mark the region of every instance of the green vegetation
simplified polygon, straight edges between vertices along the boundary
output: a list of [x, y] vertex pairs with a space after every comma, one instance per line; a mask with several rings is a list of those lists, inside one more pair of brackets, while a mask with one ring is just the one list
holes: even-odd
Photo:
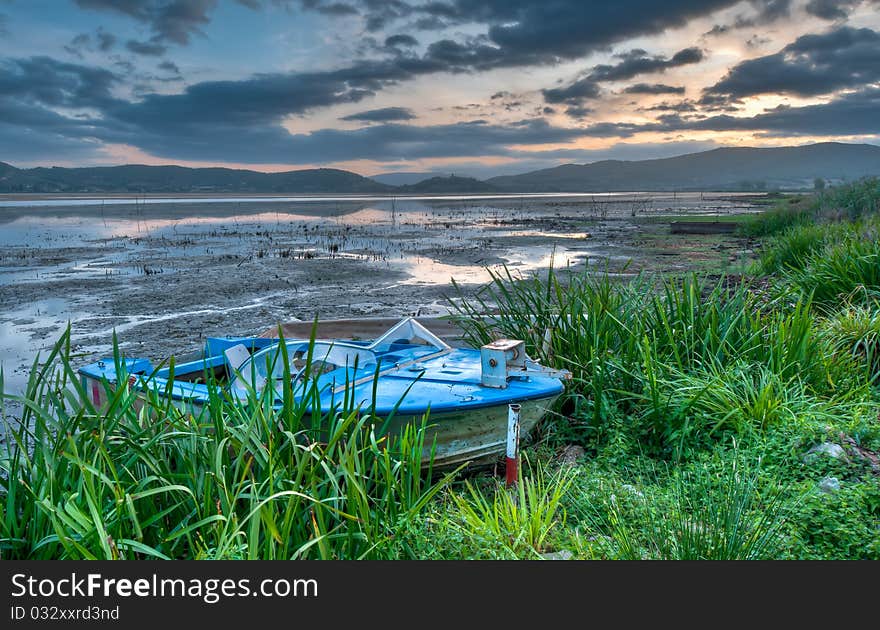
[[[107, 413], [98, 414], [78, 389], [65, 337], [43, 365], [36, 363], [26, 394], [17, 398], [26, 408], [0, 464], [0, 547], [4, 558], [531, 558], [565, 550], [577, 558], [632, 559], [880, 558], [880, 250], [878, 244], [880, 180], [867, 180], [790, 200], [743, 224], [743, 235], [761, 240], [751, 273], [741, 278], [640, 276], [626, 282], [607, 275], [550, 270], [544, 277], [521, 279], [505, 270], [478, 294], [451, 301], [470, 342], [478, 345], [500, 336], [525, 339], [531, 355], [574, 374], [566, 395], [535, 436], [517, 488], [508, 491], [486, 470], [441, 478], [420, 472], [421, 432], [413, 428], [400, 437], [376, 438], [368, 418], [352, 408], [317, 422], [287, 395], [280, 411], [255, 393], [247, 405], [233, 405], [218, 389], [204, 418], [181, 413], [159, 394], [140, 410], [127, 387], [113, 392]], [[576, 446], [581, 457], [560, 458]]]

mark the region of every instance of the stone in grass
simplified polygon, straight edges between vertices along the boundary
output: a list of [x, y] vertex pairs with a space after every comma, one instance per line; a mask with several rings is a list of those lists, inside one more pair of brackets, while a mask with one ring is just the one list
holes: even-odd
[[560, 465], [573, 466], [577, 464], [579, 460], [585, 457], [586, 453], [585, 449], [578, 445], [566, 445], [558, 457]]
[[804, 457], [804, 461], [809, 464], [814, 462], [821, 457], [824, 456], [839, 460], [846, 458], [846, 452], [840, 445], [830, 442], [823, 442], [811, 448]]
[[571, 560], [574, 556], [572, 552], [568, 550], [559, 550], [561, 551], [551, 552], [541, 554], [541, 557], [546, 560]]
[[639, 498], [644, 498], [644, 494], [633, 485], [631, 484], [622, 484], [621, 488], [631, 494]]
[[828, 494], [833, 494], [839, 491], [841, 487], [839, 480], [835, 477], [825, 477], [819, 482], [818, 487], [819, 491]]

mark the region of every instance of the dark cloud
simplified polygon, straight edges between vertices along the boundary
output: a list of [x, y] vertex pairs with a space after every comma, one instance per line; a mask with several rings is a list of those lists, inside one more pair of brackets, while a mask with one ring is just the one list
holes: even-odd
[[705, 36], [715, 36], [724, 34], [730, 31], [732, 27], [729, 25], [723, 25], [715, 24], [712, 29], [703, 34]]
[[180, 71], [178, 66], [174, 63], [168, 60], [166, 60], [158, 64], [159, 69], [176, 75], [180, 75]]
[[677, 112], [681, 113], [697, 111], [697, 106], [692, 100], [687, 99], [677, 102], [671, 102], [665, 101], [646, 108], [642, 108], [641, 111], [672, 112]]
[[15, 147], [15, 154], [3, 156], [6, 161], [13, 161], [19, 166], [28, 163], [46, 163], [47, 160], [72, 162], [94, 160], [100, 153], [100, 146], [97, 142], [85, 138], [69, 137], [43, 126], [38, 129], [0, 119], [0, 147]]
[[568, 103], [576, 105], [583, 102], [586, 99], [596, 99], [600, 94], [600, 86], [594, 81], [588, 77], [579, 80], [563, 88], [552, 88], [542, 90], [542, 94], [546, 102], [551, 103]]
[[665, 84], [656, 84], [638, 83], [624, 89], [624, 93], [645, 94], [684, 94], [685, 88], [681, 86], [673, 86]]
[[662, 56], [648, 56], [644, 50], [636, 49], [616, 56], [623, 61], [613, 65], [600, 65], [594, 66], [589, 76], [596, 81], [614, 81], [630, 79], [638, 75], [660, 72], [664, 72], [668, 69], [700, 62], [705, 58], [702, 50], [696, 47], [691, 47], [679, 51], [670, 58], [666, 58]]
[[103, 52], [109, 51], [114, 47], [117, 40], [116, 36], [103, 30], [104, 29], [99, 28], [96, 34], [98, 49]]
[[845, 20], [848, 16], [850, 11], [856, 6], [861, 4], [861, 0], [810, 0], [806, 5], [805, 10], [810, 14], [828, 20]]
[[769, 43], [772, 41], [770, 38], [764, 37], [756, 34], [746, 40], [747, 47], [752, 48], [756, 48]]
[[407, 18], [413, 14], [414, 10], [412, 6], [407, 2], [399, 0], [362, 0], [365, 10], [366, 20], [365, 25], [367, 30], [375, 32], [384, 28], [389, 24], [400, 19]]
[[765, 26], [781, 18], [790, 16], [791, 0], [749, 0], [749, 3], [756, 12], [750, 15], [740, 15], [735, 19], [734, 28], [749, 28]]
[[48, 57], [43, 56], [24, 59], [0, 59], [0, 96], [5, 100], [14, 100], [24, 105], [31, 106], [35, 105], [76, 109], [87, 108], [104, 109], [115, 101], [111, 94], [112, 88], [119, 84], [121, 80], [119, 76], [105, 69], [58, 61]]
[[[130, 102], [112, 96], [120, 77], [108, 71], [44, 58], [3, 61], [0, 76], [0, 122], [5, 130], [14, 125], [20, 135], [26, 132], [93, 147], [106, 143], [125, 143], [166, 159], [266, 163], [313, 163], [360, 159], [386, 160], [514, 154], [510, 146], [569, 142], [583, 136], [626, 137], [642, 132], [717, 131], [735, 130], [787, 135], [854, 135], [876, 133], [880, 112], [880, 89], [873, 88], [842, 96], [827, 104], [796, 108], [778, 108], [750, 117], [718, 116], [704, 117], [686, 116], [682, 111], [662, 115], [652, 123], [599, 123], [583, 127], [557, 127], [538, 117], [507, 124], [492, 124], [484, 120], [424, 127], [385, 123], [352, 130], [326, 129], [294, 135], [280, 125], [290, 113], [334, 102], [360, 100], [384, 75], [376, 68], [347, 69], [333, 73], [262, 75], [240, 82], [213, 82], [191, 85], [178, 95], [146, 94], [140, 101]], [[568, 115], [582, 118], [590, 113], [572, 108]], [[81, 115], [56, 113], [52, 108], [85, 112]]]
[[[210, 22], [210, 13], [216, 8], [217, 0], [75, 0], [76, 4], [85, 9], [120, 13], [148, 25], [153, 33], [151, 41], [154, 45], [163, 42], [187, 45], [192, 34], [201, 34], [201, 28]], [[251, 6], [255, 3], [245, 2], [244, 5]]]
[[680, 0], [673, 2], [657, 2], [653, 0], [619, 0], [615, 2], [585, 2], [578, 0], [551, 0], [539, 3], [522, 0], [499, 0], [484, 2], [473, 0], [456, 0], [445, 5], [453, 8], [457, 20], [489, 23], [488, 37], [492, 44], [498, 47], [511, 65], [520, 65], [527, 60], [533, 63], [549, 63], [562, 59], [575, 59], [627, 38], [658, 33], [667, 29], [685, 25], [691, 19], [736, 4], [736, 0]]
[[302, 0], [301, 5], [305, 10], [310, 10], [331, 16], [340, 16], [357, 15], [361, 12], [351, 4], [340, 2], [328, 2], [324, 0]]
[[200, 27], [206, 24], [210, 21], [208, 14], [215, 8], [217, 0], [175, 0], [162, 4], [154, 15], [153, 26], [159, 41], [169, 41], [183, 45], [188, 44], [191, 34], [201, 34]]
[[565, 109], [565, 114], [568, 116], [575, 119], [580, 119], [584, 118], [593, 113], [594, 113], [594, 109], [588, 107], [580, 106], [571, 106]]
[[[654, 0], [619, 0], [615, 2], [585, 2], [581, 0], [549, 0], [542, 2], [523, 0], [461, 0], [435, 1], [417, 4], [394, 0], [361, 0], [358, 4], [364, 16], [366, 28], [371, 31], [380, 30], [399, 20], [415, 20], [414, 27], [425, 30], [442, 29], [461, 24], [478, 24], [487, 27], [484, 35], [460, 41], [445, 39], [435, 42], [435, 51], [429, 51], [429, 58], [454, 66], [460, 70], [483, 70], [498, 67], [555, 64], [562, 60], [578, 59], [626, 38], [653, 34], [684, 25], [690, 20], [736, 4], [740, 0], [679, 0], [661, 3]], [[759, 7], [775, 5], [779, 0], [755, 0]]]
[[[737, 0], [678, 0], [672, 3], [658, 3], [652, 0], [623, 0], [613, 3], [585, 3], [578, 0], [552, 0], [540, 3], [518, 0], [478, 2], [474, 0], [437, 1], [415, 4], [399, 0], [361, 0], [349, 2], [328, 2], [324, 0], [306, 0], [299, 3], [303, 9], [336, 14], [362, 12], [367, 30], [378, 31], [398, 20], [424, 18], [443, 21], [444, 25], [472, 23], [486, 25], [486, 34], [455, 40], [447, 38], [432, 42], [420, 60], [423, 65], [451, 72], [472, 72], [501, 67], [552, 64], [564, 59], [578, 58], [630, 36], [657, 33], [667, 28], [684, 25], [690, 19], [733, 4]], [[217, 0], [75, 0], [81, 7], [124, 14], [149, 25], [154, 34], [147, 43], [155, 46], [171, 43], [184, 44], [207, 23]], [[700, 53], [695, 49], [671, 60], [652, 58], [643, 61], [662, 71], [664, 62], [674, 65], [694, 62]], [[268, 3], [254, 0], [242, 3], [254, 9], [265, 7]], [[401, 40], [388, 46], [412, 45], [412, 40]], [[291, 3], [280, 0], [274, 3], [287, 6]]]
[[711, 130], [747, 130], [762, 131], [764, 135], [808, 135], [825, 136], [875, 134], [878, 129], [877, 121], [880, 120], [880, 89], [870, 88], [862, 91], [844, 95], [828, 103], [799, 107], [780, 106], [750, 118], [742, 118], [723, 115], [692, 122], [685, 128]]
[[113, 48], [116, 42], [116, 37], [100, 28], [98, 28], [94, 37], [94, 43], [91, 35], [87, 33], [83, 33], [76, 36], [64, 48], [68, 53], [82, 59], [85, 51], [93, 52], [96, 45], [99, 52], [107, 52]]
[[419, 42], [417, 39], [409, 35], [403, 34], [397, 34], [389, 37], [385, 39], [385, 47], [410, 47], [417, 46]]
[[409, 108], [399, 107], [387, 107], [378, 109], [369, 110], [342, 117], [341, 120], [352, 121], [381, 122], [408, 120], [416, 118], [415, 114]]
[[702, 35], [706, 36], [716, 36], [737, 29], [764, 27], [780, 19], [790, 17], [792, 0], [748, 0], [754, 12], [750, 14], [741, 14], [737, 16], [732, 24], [717, 24], [709, 31]]
[[847, 93], [827, 103], [799, 107], [781, 106], [750, 117], [734, 116], [725, 114], [708, 117], [692, 116], [683, 116], [677, 113], [658, 116], [657, 122], [640, 124], [620, 123], [600, 123], [584, 129], [584, 134], [601, 137], [628, 136], [641, 132], [710, 131], [754, 131], [766, 136], [810, 135], [817, 136], [868, 135], [877, 134], [877, 122], [880, 118], [880, 88], [867, 88], [857, 92]]
[[141, 42], [134, 40], [129, 40], [126, 44], [126, 48], [130, 51], [136, 54], [148, 56], [162, 56], [167, 51], [167, 47], [158, 43], [148, 42]]
[[750, 0], [750, 3], [759, 11], [756, 20], [758, 24], [766, 24], [788, 16], [790, 15], [791, 0]]
[[[703, 51], [695, 46], [678, 51], [670, 58], [655, 55], [651, 56], [643, 49], [635, 49], [615, 55], [620, 61], [615, 64], [603, 64], [594, 66], [586, 75], [565, 87], [543, 89], [542, 93], [545, 101], [549, 103], [567, 103], [573, 106], [583, 105], [584, 100], [599, 98], [601, 92], [599, 82], [626, 80], [642, 74], [661, 73], [668, 69], [700, 62], [704, 57]], [[681, 93], [675, 88], [670, 88], [674, 92], [650, 92], [642, 91], [642, 93]], [[651, 88], [642, 82], [634, 91], [639, 92], [640, 87]]]
[[777, 53], [745, 61], [733, 67], [723, 79], [705, 91], [706, 96], [736, 98], [767, 93], [784, 93], [802, 96], [812, 96], [830, 93], [839, 89], [857, 87], [880, 80], [880, 34], [868, 28], [858, 29], [844, 26], [822, 34], [803, 35]]
[[744, 104], [743, 100], [722, 95], [707, 93], [704, 92], [703, 96], [699, 99], [698, 103], [706, 110], [711, 111], [718, 111], [737, 112], [738, 106]]
[[91, 40], [90, 35], [84, 33], [78, 35], [71, 39], [70, 43], [63, 48], [66, 52], [81, 59], [84, 58], [83, 51], [91, 48], [90, 44]]

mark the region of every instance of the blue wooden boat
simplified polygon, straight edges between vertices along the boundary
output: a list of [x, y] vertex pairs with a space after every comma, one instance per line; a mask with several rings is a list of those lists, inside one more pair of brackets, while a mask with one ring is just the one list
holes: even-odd
[[[124, 369], [131, 388], [145, 398], [148, 391], [169, 392], [176, 406], [185, 412], [200, 414], [208, 400], [208, 380], [223, 384], [231, 398], [246, 401], [251, 394], [275, 387], [278, 405], [285, 373], [297, 383], [307, 374], [316, 381], [320, 394], [321, 413], [337, 410], [344, 399], [384, 420], [385, 430], [393, 434], [409, 423], [420, 423], [429, 412], [425, 456], [433, 446], [435, 466], [443, 466], [491, 458], [503, 452], [505, 446], [509, 404], [520, 404], [520, 428], [524, 434], [532, 429], [562, 392], [566, 372], [547, 369], [526, 357], [523, 341], [500, 340], [479, 348], [453, 348], [413, 318], [406, 318], [372, 341], [333, 339], [326, 340], [261, 338], [208, 338], [200, 357], [175, 365], [173, 376], [167, 367], [157, 369], [148, 359], [124, 359]], [[82, 385], [96, 406], [103, 405], [119, 379], [113, 359], [106, 359], [79, 369]], [[295, 398], [306, 393], [305, 385], [293, 388]], [[283, 364], [285, 353], [289, 366], [286, 371]]]

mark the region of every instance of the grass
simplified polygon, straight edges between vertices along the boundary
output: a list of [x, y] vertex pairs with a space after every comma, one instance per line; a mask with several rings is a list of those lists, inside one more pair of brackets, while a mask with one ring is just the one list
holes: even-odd
[[577, 504], [581, 519], [604, 537], [604, 552], [611, 558], [633, 560], [649, 559], [672, 560], [737, 560], [768, 559], [780, 556], [783, 546], [781, 532], [790, 508], [784, 493], [778, 489], [763, 493], [761, 486], [763, 479], [757, 469], [761, 464], [732, 459], [715, 472], [705, 468], [694, 470], [677, 470], [668, 475], [664, 488], [637, 494], [628, 501], [619, 499], [613, 493], [601, 504]]
[[503, 488], [497, 482], [485, 491], [467, 480], [461, 493], [451, 493], [449, 500], [453, 513], [449, 518], [450, 523], [464, 535], [475, 537], [481, 546], [498, 545], [514, 556], [536, 555], [549, 550], [551, 535], [565, 526], [565, 512], [560, 503], [571, 485], [572, 477], [568, 471], [562, 470], [548, 475], [542, 466], [537, 466], [524, 478], [521, 474], [518, 484], [512, 489]]
[[[142, 409], [122, 378], [106, 409], [93, 409], [76, 379], [66, 335], [44, 362], [36, 362], [24, 395], [3, 395], [24, 407], [0, 458], [0, 550], [4, 558], [532, 558], [566, 549], [578, 558], [640, 559], [879, 558], [880, 488], [880, 250], [878, 244], [880, 181], [864, 180], [811, 196], [782, 198], [778, 207], [741, 221], [742, 234], [758, 240], [756, 263], [745, 277], [639, 275], [633, 279], [550, 268], [544, 275], [522, 279], [505, 268], [475, 295], [465, 290], [450, 300], [468, 341], [475, 347], [498, 337], [524, 338], [530, 356], [574, 374], [565, 394], [537, 433], [518, 486], [512, 492], [484, 473], [440, 477], [422, 472], [423, 430], [412, 426], [400, 436], [377, 436], [371, 416], [345, 405], [336, 413], [315, 419], [285, 386], [280, 407], [254, 391], [244, 405], [233, 403], [216, 387], [203, 415], [180, 412], [163, 392], [154, 392]], [[842, 446], [844, 458], [805, 458], [809, 449], [826, 441]], [[575, 464], [560, 464], [557, 453], [574, 445], [586, 454]], [[817, 489], [825, 477], [837, 478], [841, 490], [827, 494]]]
[[845, 304], [828, 318], [822, 326], [823, 333], [834, 353], [854, 359], [865, 371], [866, 378], [872, 385], [876, 385], [880, 379], [880, 302], [871, 301], [866, 304]]

